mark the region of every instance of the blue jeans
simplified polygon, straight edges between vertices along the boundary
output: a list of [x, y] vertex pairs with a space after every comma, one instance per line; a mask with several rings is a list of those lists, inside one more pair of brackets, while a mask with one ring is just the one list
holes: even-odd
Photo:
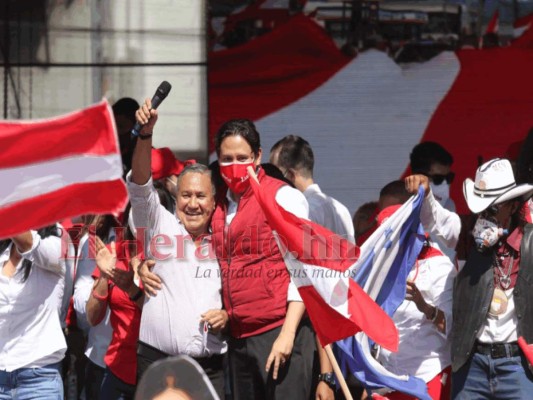
[[99, 400], [132, 400], [134, 396], [135, 392], [135, 385], [130, 385], [123, 381], [115, 375], [107, 367], [105, 370], [104, 376], [101, 387]]
[[56, 363], [39, 368], [21, 368], [10, 372], [0, 371], [0, 400], [63, 400], [63, 385], [60, 373], [61, 363]]
[[533, 377], [523, 356], [496, 358], [494, 359], [490, 356], [478, 353], [474, 353], [467, 363], [461, 367], [458, 371], [452, 374], [452, 399], [457, 400], [488, 399], [517, 400], [533, 398]]

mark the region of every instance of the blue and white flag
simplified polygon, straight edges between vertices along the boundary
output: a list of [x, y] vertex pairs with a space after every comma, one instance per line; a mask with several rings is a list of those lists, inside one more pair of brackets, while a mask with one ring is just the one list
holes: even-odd
[[[411, 198], [382, 224], [367, 240], [362, 246], [357, 271], [353, 278], [376, 303], [391, 317], [405, 298], [407, 277], [421, 250], [425, 239], [424, 231], [420, 223], [420, 212], [424, 197], [424, 190], [420, 188], [418, 195]], [[336, 342], [336, 354], [344, 373], [351, 372], [369, 390], [384, 388], [400, 391], [424, 400], [431, 400], [427, 392], [426, 384], [423, 380], [405, 375], [396, 375], [388, 371], [376, 360], [371, 355], [372, 341], [361, 331], [354, 336]]]

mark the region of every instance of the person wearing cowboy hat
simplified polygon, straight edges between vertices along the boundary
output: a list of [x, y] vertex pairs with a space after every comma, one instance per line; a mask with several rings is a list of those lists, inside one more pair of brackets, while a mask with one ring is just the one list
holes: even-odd
[[517, 343], [518, 338], [522, 336], [529, 343], [533, 342], [533, 291], [530, 286], [533, 282], [533, 225], [526, 223], [523, 204], [533, 193], [533, 184], [517, 185], [510, 162], [505, 159], [493, 159], [480, 166], [477, 170], [475, 180], [466, 179], [463, 186], [464, 197], [470, 210], [478, 216], [472, 233], [475, 244], [468, 254], [467, 261], [456, 278], [453, 299], [452, 356], [452, 399], [519, 399], [530, 398], [533, 388], [533, 378], [526, 360]]

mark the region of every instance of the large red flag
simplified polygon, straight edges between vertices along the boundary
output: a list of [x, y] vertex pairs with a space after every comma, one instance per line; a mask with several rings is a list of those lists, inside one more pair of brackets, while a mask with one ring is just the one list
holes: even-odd
[[27, 230], [39, 228], [70, 217], [85, 214], [117, 214], [124, 209], [127, 202], [127, 191], [122, 178], [122, 164], [113, 117], [108, 103], [104, 100], [94, 106], [56, 118], [34, 121], [2, 121], [0, 131], [0, 147], [2, 151], [0, 158], [0, 238], [5, 238]]

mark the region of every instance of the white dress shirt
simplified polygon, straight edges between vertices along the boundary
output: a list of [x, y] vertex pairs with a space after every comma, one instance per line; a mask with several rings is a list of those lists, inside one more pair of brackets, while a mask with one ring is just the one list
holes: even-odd
[[[446, 255], [455, 266], [456, 263], [456, 253], [455, 249], [458, 241], [461, 229], [461, 222], [460, 218], [456, 213], [445, 208], [435, 199], [431, 190], [428, 195], [424, 199], [421, 211], [420, 218], [425, 231], [429, 233], [434, 245]], [[450, 199], [451, 204], [455, 207]]]
[[[162, 287], [155, 297], [145, 298], [141, 319], [139, 340], [171, 355], [184, 354], [193, 357], [205, 357], [215, 354], [221, 354], [227, 352], [227, 345], [220, 335], [215, 335], [207, 331], [201, 321], [201, 314], [211, 309], [222, 309], [220, 269], [212, 248], [210, 237], [205, 238], [197, 248], [186, 229], [174, 214], [170, 213], [161, 205], [151, 179], [143, 186], [131, 182], [129, 174], [127, 178], [134, 225], [138, 227], [146, 227], [146, 258], [153, 258], [156, 262], [152, 272], [161, 277]], [[168, 238], [170, 245], [164, 245], [156, 239], [158, 235]], [[155, 257], [153, 249], [160, 253]]]
[[[112, 329], [109, 318], [111, 313], [108, 306], [105, 318], [97, 325], [91, 327], [88, 321], [86, 311], [86, 305], [92, 292], [94, 281], [92, 275], [96, 267], [96, 262], [94, 258], [89, 258], [89, 245], [88, 234], [86, 234], [80, 239], [78, 255], [73, 300], [76, 313], [78, 327], [86, 332], [87, 336], [87, 344], [85, 354], [92, 362], [102, 368], [106, 367], [104, 360], [112, 335]], [[114, 232], [110, 232], [109, 240], [114, 240]]]
[[434, 323], [427, 319], [425, 315], [419, 311], [414, 302], [409, 300], [404, 300], [392, 317], [398, 329], [399, 335], [399, 349], [397, 353], [390, 352], [382, 348], [377, 359], [390, 371], [399, 375], [408, 374], [422, 379], [426, 382], [430, 381], [444, 369], [451, 364], [451, 343], [449, 336], [452, 326], [452, 302], [453, 282], [456, 275], [455, 267], [446, 256], [441, 255], [418, 261], [418, 266], [413, 267], [407, 279], [413, 280], [427, 303], [438, 308], [444, 312], [446, 320], [446, 334], [440, 333]]
[[327, 228], [333, 232], [345, 238], [351, 242], [355, 243], [353, 222], [349, 210], [341, 203], [335, 199], [323, 193], [317, 184], [311, 184], [303, 193], [309, 205], [309, 219]]
[[52, 235], [42, 240], [36, 232], [32, 230], [33, 242], [32, 248], [27, 252], [21, 254], [23, 258], [32, 261], [32, 267], [26, 282], [21, 281], [23, 277], [22, 260], [17, 265], [15, 274], [11, 277], [4, 276], [2, 269], [4, 265], [9, 259], [12, 243], [0, 256], [0, 311], [0, 370], [11, 372], [20, 368], [39, 368], [62, 360], [66, 350], [66, 344], [59, 317], [64, 289], [65, 273], [64, 256], [61, 252], [61, 239]]
[[[306, 199], [300, 191], [288, 185], [279, 187], [275, 197], [276, 203], [299, 218], [309, 219], [309, 205]], [[225, 223], [229, 225], [237, 213], [238, 203], [233, 198], [230, 191], [228, 189], [226, 196], [228, 202], [228, 206]], [[302, 301], [301, 297], [296, 286], [291, 277], [290, 284], [289, 282], [287, 301]]]

